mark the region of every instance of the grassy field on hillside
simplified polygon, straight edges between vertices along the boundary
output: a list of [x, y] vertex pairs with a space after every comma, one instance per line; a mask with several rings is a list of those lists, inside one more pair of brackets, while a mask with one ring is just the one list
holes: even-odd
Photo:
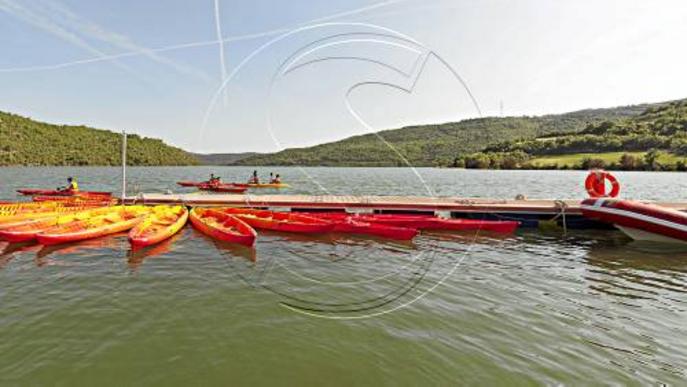
[[[555, 155], [543, 157], [538, 157], [531, 160], [531, 164], [536, 166], [557, 165], [560, 167], [565, 166], [571, 168], [576, 165], [578, 165], [586, 158], [604, 160], [607, 164], [614, 163], [618, 163], [622, 155], [626, 153], [642, 159], [647, 152], [607, 152], [605, 153], [582, 153], [559, 155]], [[678, 160], [687, 161], [685, 157], [676, 156], [676, 155], [668, 153], [661, 153], [658, 162], [662, 164], [675, 164]]]

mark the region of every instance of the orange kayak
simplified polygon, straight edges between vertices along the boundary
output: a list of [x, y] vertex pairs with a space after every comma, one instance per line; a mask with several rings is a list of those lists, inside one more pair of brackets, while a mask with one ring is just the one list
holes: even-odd
[[118, 200], [114, 198], [98, 197], [86, 197], [64, 196], [33, 196], [32, 198], [33, 202], [55, 202], [60, 205], [66, 206], [79, 205], [90, 205], [95, 206], [99, 205], [103, 206], [108, 205], [113, 205], [117, 204]]
[[128, 238], [133, 247], [141, 247], [153, 245], [169, 238], [181, 230], [186, 223], [189, 215], [188, 209], [184, 206], [157, 206], [152, 208], [152, 212], [129, 232]]
[[56, 208], [63, 208], [68, 207], [81, 206], [81, 202], [65, 202], [48, 201], [44, 202], [19, 202], [0, 204], [0, 217], [10, 215], [14, 215], [19, 213], [40, 212], [47, 212], [52, 211]]
[[247, 246], [253, 246], [258, 235], [253, 228], [235, 216], [226, 213], [215, 209], [197, 207], [192, 209], [190, 216], [190, 220], [195, 229], [215, 239], [228, 242], [241, 244]]
[[51, 207], [38, 208], [34, 209], [4, 212], [0, 212], [0, 225], [10, 224], [28, 220], [33, 220], [62, 215], [95, 208], [90, 206], [58, 207]]
[[222, 208], [221, 211], [235, 216], [239, 218], [254, 228], [284, 232], [309, 233], [325, 233], [333, 231], [335, 224], [327, 220], [291, 213], [239, 208]]
[[75, 221], [88, 219], [95, 216], [104, 215], [108, 213], [117, 211], [117, 209], [112, 207], [105, 207], [103, 208], [81, 211], [73, 213], [61, 214], [52, 214], [54, 215], [39, 218], [27, 219], [15, 222], [0, 224], [0, 239], [12, 242], [19, 242], [28, 241], [36, 239], [37, 234], [55, 226]]
[[95, 238], [129, 230], [143, 220], [146, 215], [150, 213], [151, 208], [143, 206], [125, 206], [109, 213], [84, 220], [77, 220], [52, 227], [37, 234], [38, 242], [45, 245], [50, 245], [77, 241]]
[[8, 203], [0, 205], [0, 215], [5, 215], [9, 213], [23, 212], [28, 211], [39, 211], [43, 210], [60, 206], [60, 204], [56, 203], [42, 203], [24, 202], [14, 203]]

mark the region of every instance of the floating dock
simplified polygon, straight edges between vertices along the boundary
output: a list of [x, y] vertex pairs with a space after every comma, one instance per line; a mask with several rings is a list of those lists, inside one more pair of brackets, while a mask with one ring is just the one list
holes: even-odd
[[[579, 229], [606, 228], [610, 226], [583, 217], [580, 206], [580, 200], [532, 200], [528, 199], [518, 200], [446, 197], [390, 196], [348, 196], [326, 195], [272, 195], [228, 194], [193, 194], [141, 194], [134, 197], [126, 197], [124, 203], [151, 204], [181, 204], [189, 206], [223, 206], [260, 208], [278, 210], [301, 211], [341, 211], [352, 212], [437, 214], [444, 217], [499, 220], [516, 220], [522, 222], [523, 227], [537, 227], [544, 222], [550, 224], [554, 223], [563, 228]], [[656, 203], [661, 205], [680, 210], [687, 210], [687, 203]]]

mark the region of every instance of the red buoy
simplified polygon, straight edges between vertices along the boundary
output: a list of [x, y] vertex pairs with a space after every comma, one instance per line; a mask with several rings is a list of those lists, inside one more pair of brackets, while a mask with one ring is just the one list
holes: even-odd
[[[617, 197], [620, 191], [620, 185], [615, 176], [608, 172], [603, 170], [591, 170], [585, 181], [585, 187], [590, 197], [595, 198], [606, 197], [610, 197], [612, 198]], [[607, 179], [611, 185], [611, 189], [610, 193], [606, 194], [606, 183]]]

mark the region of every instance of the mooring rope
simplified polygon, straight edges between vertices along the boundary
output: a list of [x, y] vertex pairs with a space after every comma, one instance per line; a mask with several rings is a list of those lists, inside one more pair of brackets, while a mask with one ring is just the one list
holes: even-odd
[[564, 234], [567, 234], [567, 227], [566, 212], [566, 208], [569, 206], [562, 200], [557, 200], [554, 202], [559, 211], [559, 213], [550, 220], [552, 221], [556, 221], [560, 216], [562, 219], [562, 223]]

